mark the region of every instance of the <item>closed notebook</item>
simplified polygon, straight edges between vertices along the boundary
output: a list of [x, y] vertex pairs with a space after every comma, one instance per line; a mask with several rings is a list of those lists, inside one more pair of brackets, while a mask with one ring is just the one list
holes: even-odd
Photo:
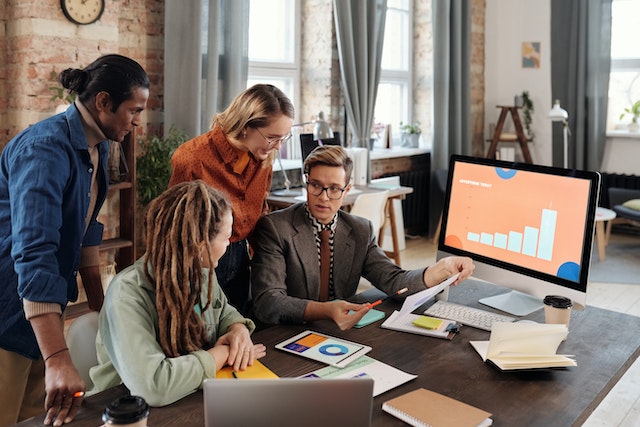
[[490, 413], [457, 400], [423, 388], [419, 388], [383, 403], [382, 409], [414, 427], [486, 427], [493, 424]]
[[216, 373], [216, 378], [250, 378], [254, 379], [267, 378], [278, 378], [278, 376], [258, 360], [255, 360], [252, 366], [247, 366], [246, 370], [242, 371], [234, 371], [232, 367], [226, 366]]

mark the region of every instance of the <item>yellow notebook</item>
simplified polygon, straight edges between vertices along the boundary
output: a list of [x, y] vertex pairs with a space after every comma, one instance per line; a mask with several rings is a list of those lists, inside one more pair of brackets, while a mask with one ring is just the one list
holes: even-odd
[[383, 403], [382, 409], [410, 425], [418, 427], [424, 426], [437, 427], [484, 427], [492, 425], [491, 413], [482, 410], [457, 400], [423, 388], [420, 388], [387, 401]]
[[216, 373], [216, 378], [251, 378], [255, 379], [268, 378], [279, 378], [275, 373], [268, 368], [261, 362], [259, 360], [255, 360], [253, 365], [248, 367], [243, 371], [234, 371], [232, 367], [226, 366]]

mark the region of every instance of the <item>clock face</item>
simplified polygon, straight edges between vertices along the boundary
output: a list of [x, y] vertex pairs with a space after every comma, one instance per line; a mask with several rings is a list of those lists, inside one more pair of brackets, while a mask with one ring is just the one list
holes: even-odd
[[61, 0], [62, 11], [67, 18], [73, 22], [81, 25], [90, 24], [98, 20], [101, 16], [105, 7], [105, 0]]

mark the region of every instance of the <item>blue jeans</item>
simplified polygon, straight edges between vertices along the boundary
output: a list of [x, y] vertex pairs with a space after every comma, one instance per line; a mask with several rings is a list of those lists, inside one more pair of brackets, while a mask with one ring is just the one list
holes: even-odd
[[231, 305], [237, 309], [243, 316], [248, 316], [250, 312], [250, 261], [247, 240], [241, 240], [241, 241], [230, 244], [225, 253], [220, 259], [215, 270], [218, 282], [228, 299]]

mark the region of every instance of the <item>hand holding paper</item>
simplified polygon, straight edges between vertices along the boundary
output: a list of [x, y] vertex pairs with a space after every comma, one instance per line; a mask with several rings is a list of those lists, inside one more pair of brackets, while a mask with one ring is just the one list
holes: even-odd
[[437, 285], [411, 295], [406, 298], [399, 313], [403, 316], [411, 312], [445, 289], [448, 286], [455, 282], [458, 277], [459, 277], [460, 273], [458, 273]]

